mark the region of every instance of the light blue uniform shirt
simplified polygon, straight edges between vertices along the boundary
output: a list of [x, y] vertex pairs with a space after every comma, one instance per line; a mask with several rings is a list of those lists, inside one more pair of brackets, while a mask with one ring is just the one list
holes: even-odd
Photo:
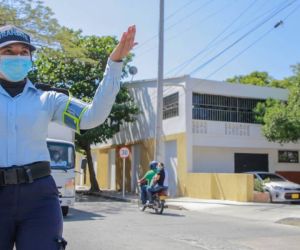
[[[53, 121], [63, 125], [62, 117], [68, 101], [69, 97], [63, 94], [52, 91], [44, 91], [37, 89], [28, 79], [22, 93], [12, 98], [0, 85], [0, 167], [9, 167], [15, 165], [23, 165], [39, 161], [50, 161], [50, 158], [46, 142], [48, 128], [48, 124]], [[104, 122], [110, 112], [116, 96], [120, 88], [120, 82], [122, 67], [122, 63], [112, 61], [108, 60], [103, 79], [97, 89], [94, 97], [92, 103], [88, 104], [80, 101], [88, 108], [83, 114], [80, 123], [80, 129], [89, 129], [97, 126]]]

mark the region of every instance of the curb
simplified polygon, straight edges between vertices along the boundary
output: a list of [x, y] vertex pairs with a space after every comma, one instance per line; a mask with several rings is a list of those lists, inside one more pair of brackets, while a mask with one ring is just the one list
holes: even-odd
[[[103, 198], [112, 200], [117, 201], [131, 203], [137, 204], [138, 203], [137, 199], [126, 198], [113, 196], [108, 194], [105, 194], [105, 192], [97, 192], [83, 191], [79, 190], [81, 191], [76, 191], [76, 193], [81, 194], [96, 196], [102, 197]], [[167, 203], [168, 208], [174, 210], [189, 210], [183, 207], [183, 206]]]

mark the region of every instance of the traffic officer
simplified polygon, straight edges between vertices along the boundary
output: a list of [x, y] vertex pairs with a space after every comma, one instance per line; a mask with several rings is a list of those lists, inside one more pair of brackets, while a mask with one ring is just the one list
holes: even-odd
[[0, 28], [0, 250], [12, 250], [15, 244], [17, 250], [51, 250], [64, 249], [65, 242], [62, 237], [62, 217], [56, 185], [50, 173], [50, 158], [46, 142], [48, 123], [52, 121], [65, 125], [78, 132], [98, 126], [105, 120], [110, 111], [120, 87], [120, 80], [122, 68], [122, 59], [127, 55], [134, 45], [135, 31], [135, 26], [130, 26], [124, 34], [108, 60], [103, 80], [99, 85], [92, 102], [88, 104], [67, 95], [53, 91], [44, 91], [37, 88], [27, 77], [32, 65], [32, 52], [36, 49], [30, 41], [30, 36], [15, 26], [7, 25]]

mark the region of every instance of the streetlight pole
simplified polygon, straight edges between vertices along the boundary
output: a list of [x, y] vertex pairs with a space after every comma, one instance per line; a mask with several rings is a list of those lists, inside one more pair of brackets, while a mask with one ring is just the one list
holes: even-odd
[[156, 123], [155, 144], [155, 159], [158, 161], [163, 161], [163, 157], [162, 152], [163, 152], [162, 131], [163, 109], [163, 68], [164, 60], [163, 62], [164, 56], [164, 0], [160, 0], [160, 6], [159, 27], [159, 41], [158, 62], [158, 68], [157, 89], [157, 102]]

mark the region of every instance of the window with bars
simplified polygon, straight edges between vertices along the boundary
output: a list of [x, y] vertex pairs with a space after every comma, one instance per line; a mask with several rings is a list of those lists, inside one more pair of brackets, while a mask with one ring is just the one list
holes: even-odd
[[163, 119], [166, 119], [180, 115], [179, 114], [179, 96], [178, 92], [173, 94], [172, 94], [163, 98]]
[[278, 151], [278, 162], [281, 163], [299, 163], [299, 156], [298, 151], [293, 151], [283, 150], [281, 151], [282, 150]]
[[214, 95], [195, 93], [193, 93], [193, 119], [202, 120], [225, 121], [229, 122], [250, 123], [258, 123], [255, 118], [254, 108], [255, 108], [258, 102], [263, 102], [266, 100], [257, 99], [243, 98]]

